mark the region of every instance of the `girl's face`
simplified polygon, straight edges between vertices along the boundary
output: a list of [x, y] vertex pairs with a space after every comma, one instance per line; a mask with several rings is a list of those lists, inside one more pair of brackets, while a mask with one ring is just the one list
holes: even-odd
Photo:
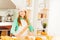
[[25, 12], [24, 11], [20, 11], [19, 15], [22, 17], [26, 16], [25, 15]]

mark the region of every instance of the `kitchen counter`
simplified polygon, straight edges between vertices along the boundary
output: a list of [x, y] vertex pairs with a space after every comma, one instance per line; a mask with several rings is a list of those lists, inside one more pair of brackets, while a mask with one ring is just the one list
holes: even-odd
[[[52, 40], [51, 37], [48, 37], [48, 38], [45, 36], [46, 37], [42, 36], [24, 36], [26, 37], [22, 37], [22, 40]], [[21, 40], [21, 38], [20, 36], [19, 38], [15, 37], [5, 36], [1, 36], [1, 39], [5, 40], [3, 39], [9, 40], [13, 40], [11, 39], [15, 40], [20, 39]]]
[[0, 22], [0, 26], [5, 26], [12, 25], [12, 22]]
[[5, 29], [11, 29], [12, 25], [12, 22], [0, 22], [0, 30]]
[[[6, 35], [10, 35], [10, 30], [12, 26], [12, 22], [0, 22], [0, 31], [2, 31], [1, 36], [2, 34]], [[4, 32], [5, 32], [5, 33], [4, 34]]]

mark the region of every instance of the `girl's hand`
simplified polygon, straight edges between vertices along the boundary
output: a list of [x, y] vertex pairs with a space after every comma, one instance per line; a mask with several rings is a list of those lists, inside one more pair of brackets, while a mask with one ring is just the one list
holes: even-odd
[[18, 33], [14, 35], [17, 37], [21, 37], [21, 33]]
[[14, 36], [19, 37], [20, 37], [20, 34], [17, 34]]
[[33, 32], [29, 32], [28, 35], [30, 36], [34, 36], [34, 33]]
[[30, 26], [28, 25], [25, 27], [28, 28]]
[[17, 40], [22, 40], [24, 38], [18, 34], [16, 36]]

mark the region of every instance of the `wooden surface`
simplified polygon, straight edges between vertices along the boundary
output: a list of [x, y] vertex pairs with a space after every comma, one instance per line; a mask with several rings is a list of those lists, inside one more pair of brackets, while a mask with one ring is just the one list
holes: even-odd
[[12, 25], [8, 25], [6, 26], [0, 26], [0, 29], [11, 29]]
[[0, 26], [0, 31], [2, 31], [1, 34], [1, 36], [5, 36], [8, 35], [8, 31], [10, 31], [10, 30], [12, 26], [13, 25], [8, 25], [6, 26]]

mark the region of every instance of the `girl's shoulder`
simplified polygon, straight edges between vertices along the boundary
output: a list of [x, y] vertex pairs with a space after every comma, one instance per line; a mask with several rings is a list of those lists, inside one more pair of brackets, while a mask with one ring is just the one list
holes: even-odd
[[19, 18], [15, 18], [14, 21], [16, 22], [18, 19]]
[[15, 23], [18, 27], [18, 20], [17, 22], [18, 18], [15, 18], [13, 22], [14, 25]]
[[17, 22], [18, 18], [15, 18], [13, 22]]

